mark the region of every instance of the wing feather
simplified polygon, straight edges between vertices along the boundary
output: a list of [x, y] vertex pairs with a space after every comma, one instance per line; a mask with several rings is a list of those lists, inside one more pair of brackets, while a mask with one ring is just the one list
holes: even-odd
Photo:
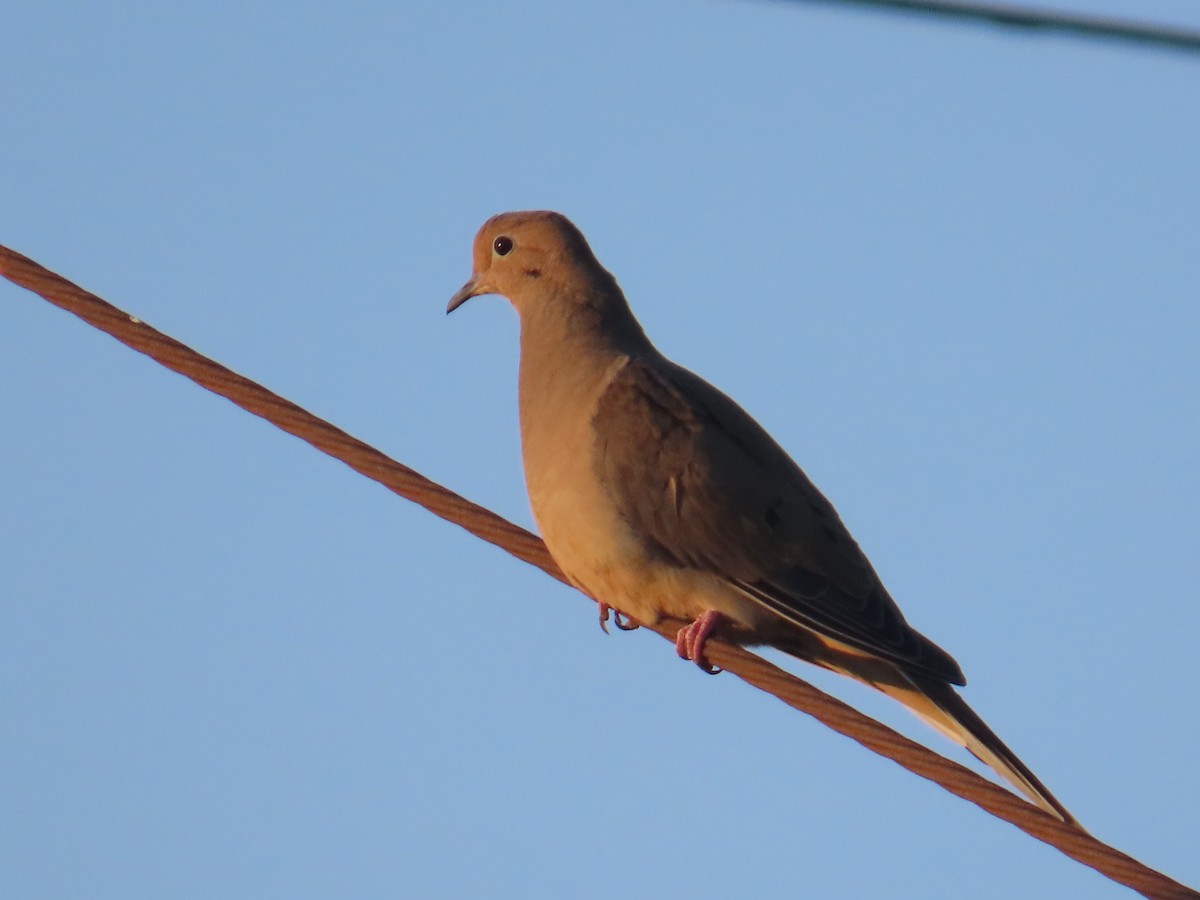
[[948, 654], [909, 626], [830, 503], [774, 440], [737, 404], [693, 374], [662, 359], [630, 358], [613, 377], [599, 400], [592, 424], [596, 436], [593, 464], [596, 475], [632, 529], [658, 554], [675, 565], [715, 573], [744, 595], [795, 625], [889, 659], [904, 668], [957, 684], [965, 683], [960, 668]]

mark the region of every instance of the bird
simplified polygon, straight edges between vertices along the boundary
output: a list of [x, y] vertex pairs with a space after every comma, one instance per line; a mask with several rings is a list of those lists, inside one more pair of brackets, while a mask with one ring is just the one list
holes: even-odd
[[571, 584], [599, 602], [602, 627], [611, 609], [621, 629], [672, 619], [689, 622], [677, 632], [676, 652], [712, 673], [704, 645], [711, 636], [750, 646], [770, 646], [878, 689], [968, 750], [1039, 807], [1063, 822], [1077, 824], [1069, 812], [957, 693], [967, 680], [951, 655], [910, 626], [835, 509], [782, 447], [736, 402], [692, 372], [666, 359], [648, 339], [614, 277], [600, 264], [581, 231], [565, 216], [552, 210], [498, 213], [481, 226], [472, 245], [472, 276], [447, 304], [449, 314], [477, 295], [500, 294], [514, 306], [520, 320], [519, 417], [523, 467], [532, 514], [548, 550]]

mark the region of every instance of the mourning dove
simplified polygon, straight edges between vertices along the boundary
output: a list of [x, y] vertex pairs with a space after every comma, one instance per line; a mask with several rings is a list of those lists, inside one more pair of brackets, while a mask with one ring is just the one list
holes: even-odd
[[785, 452], [752, 417], [726, 395], [659, 353], [645, 335], [612, 275], [599, 264], [581, 232], [560, 213], [537, 211], [498, 214], [482, 226], [473, 245], [473, 275], [448, 303], [448, 313], [478, 294], [503, 294], [520, 316], [519, 410], [524, 470], [534, 518], [552, 556], [572, 584], [601, 603], [602, 624], [609, 608], [637, 624], [669, 618], [691, 622], [678, 633], [677, 652], [708, 670], [703, 644], [712, 631], [736, 643], [773, 646], [806, 661], [857, 679], [895, 698], [939, 731], [961, 744], [1051, 815], [1073, 823], [1069, 813], [951, 687], [966, 682], [952, 656], [910, 627], [833, 507]]

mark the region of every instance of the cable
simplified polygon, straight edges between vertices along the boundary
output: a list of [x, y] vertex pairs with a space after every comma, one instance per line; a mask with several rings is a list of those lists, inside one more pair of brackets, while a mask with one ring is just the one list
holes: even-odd
[[[437, 484], [278, 395], [202, 355], [10, 249], [0, 246], [0, 274], [213, 392], [299, 438], [400, 495], [566, 583], [542, 542], [534, 535]], [[706, 645], [706, 655], [718, 666], [920, 776], [973, 803], [1084, 864], [1154, 900], [1200, 898], [1196, 892], [1098, 840], [1076, 826], [1066, 824], [974, 772], [925, 748], [798, 678], [739, 647], [712, 640]], [[680, 622], [663, 622], [651, 629], [673, 643]]]
[[790, 0], [796, 2], [837, 3], [884, 9], [1040, 31], [1056, 31], [1078, 36], [1160, 47], [1191, 52], [1200, 52], [1200, 30], [1150, 24], [1127, 19], [1074, 14], [1008, 4], [953, 2], [949, 0]]

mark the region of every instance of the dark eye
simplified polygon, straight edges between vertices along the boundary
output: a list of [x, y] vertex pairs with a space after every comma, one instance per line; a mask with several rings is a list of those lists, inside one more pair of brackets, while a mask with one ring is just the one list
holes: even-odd
[[496, 255], [505, 256], [514, 248], [514, 243], [510, 237], [502, 236], [495, 239], [493, 246]]

